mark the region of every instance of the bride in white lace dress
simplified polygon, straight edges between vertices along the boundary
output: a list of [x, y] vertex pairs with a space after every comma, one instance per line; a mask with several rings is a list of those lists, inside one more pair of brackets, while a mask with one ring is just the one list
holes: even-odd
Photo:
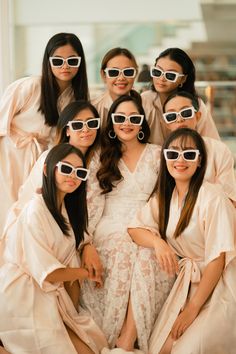
[[108, 121], [103, 138], [101, 152], [101, 164], [98, 174], [98, 178], [102, 192], [97, 183], [95, 163], [91, 172], [88, 199], [90, 231], [94, 234], [93, 242], [98, 251], [104, 266], [104, 288], [95, 289], [93, 284], [86, 281], [83, 285], [81, 301], [90, 311], [94, 319], [104, 332], [111, 348], [115, 346], [132, 352], [136, 343], [143, 352], [147, 353], [149, 336], [155, 320], [173, 284], [173, 278], [159, 269], [153, 251], [146, 248], [142, 248], [133, 243], [127, 232], [127, 226], [139, 208], [144, 205], [152, 191], [157, 177], [160, 150], [159, 146], [147, 143], [150, 132], [141, 103], [129, 96], [122, 96], [112, 104], [108, 117]]

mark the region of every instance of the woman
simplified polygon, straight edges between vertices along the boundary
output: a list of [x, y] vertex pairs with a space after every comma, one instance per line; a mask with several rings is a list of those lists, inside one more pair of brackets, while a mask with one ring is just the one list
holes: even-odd
[[[87, 163], [91, 168], [90, 175], [93, 176], [93, 171], [97, 171], [97, 167], [98, 153], [96, 152], [100, 142], [100, 119], [98, 116], [98, 112], [92, 104], [85, 100], [80, 100], [71, 103], [64, 108], [59, 117], [57, 125], [56, 140], [56, 144], [65, 143], [69, 143], [82, 151]], [[32, 197], [34, 193], [42, 187], [42, 173], [45, 160], [50, 150], [46, 150], [38, 159], [26, 181], [20, 190], [18, 199], [13, 205], [9, 211], [3, 233], [2, 240], [0, 240], [0, 247], [3, 242], [8, 228], [15, 222], [17, 217], [25, 205]], [[102, 265], [95, 249], [91, 242], [91, 237], [87, 234], [85, 234], [85, 238], [81, 246], [81, 251], [83, 264], [88, 268], [91, 275], [94, 271], [97, 276], [101, 276], [102, 270]], [[94, 215], [99, 218], [99, 215], [95, 209], [89, 209], [89, 218], [95, 220]], [[89, 201], [92, 193], [95, 202], [97, 198], [96, 197], [92, 187], [89, 188], [90, 192], [86, 194]], [[94, 188], [96, 184], [93, 183]], [[91, 231], [89, 226], [89, 231]]]
[[128, 49], [124, 48], [117, 47], [112, 49], [107, 52], [102, 60], [100, 74], [101, 72], [101, 77], [106, 86], [106, 92], [92, 100], [93, 105], [94, 104], [98, 111], [102, 120], [102, 130], [105, 126], [108, 112], [114, 100], [121, 96], [130, 94], [131, 96], [138, 97], [139, 95], [133, 88], [134, 81], [137, 75], [138, 71], [138, 66], [136, 60], [134, 56]]
[[[207, 151], [208, 161], [204, 179], [212, 183], [219, 183], [230, 200], [236, 205], [236, 182], [234, 166], [234, 159], [232, 153], [224, 143], [206, 136], [203, 137], [203, 138]], [[201, 112], [199, 108], [199, 101], [197, 97], [185, 91], [180, 91], [169, 95], [163, 106], [163, 122], [166, 128], [169, 133], [184, 127], [196, 130], [202, 118]]]
[[[88, 278], [89, 274], [85, 268], [81, 268], [75, 249], [80, 245], [87, 227], [87, 215], [85, 182], [88, 175], [83, 154], [76, 148], [68, 144], [60, 144], [53, 148], [49, 153], [45, 161], [42, 190], [42, 194], [35, 194], [29, 203], [25, 205], [16, 222], [7, 231], [3, 256], [4, 263], [1, 268], [0, 275], [0, 308], [1, 318], [0, 337], [6, 349], [12, 354], [21, 352], [34, 353], [84, 353], [88, 354], [97, 353], [106, 345], [106, 341], [102, 333], [89, 316], [76, 312], [79, 294], [79, 281]], [[94, 275], [92, 280], [101, 284], [101, 280]]]
[[82, 44], [76, 35], [69, 33], [58, 33], [51, 38], [47, 44], [44, 55], [42, 67], [42, 76], [22, 78], [11, 84], [7, 89], [0, 102], [0, 114], [1, 118], [0, 125], [0, 183], [2, 187], [2, 191], [1, 196], [3, 201], [0, 216], [0, 225], [4, 224], [7, 211], [17, 198], [19, 188], [24, 182], [29, 174], [32, 167], [39, 156], [54, 140], [54, 128], [57, 124], [58, 116], [61, 111], [68, 103], [77, 99], [88, 99], [88, 88], [85, 59]]
[[[100, 201], [96, 200], [94, 205], [94, 199], [91, 194], [89, 208], [95, 209], [100, 216], [100, 220], [88, 219], [93, 226], [93, 243], [97, 250], [103, 264], [104, 272], [104, 287], [100, 289], [94, 289], [93, 284], [85, 281], [82, 293], [82, 302], [89, 310], [92, 316], [104, 332], [111, 348], [117, 347], [124, 350], [134, 351], [135, 343], [137, 338], [139, 348], [146, 353], [149, 335], [157, 315], [167, 296], [174, 279], [160, 271], [155, 261], [154, 254], [145, 249], [139, 249], [130, 239], [127, 233], [127, 225], [138, 209], [145, 204], [154, 186], [158, 169], [160, 147], [148, 143], [150, 131], [145, 118], [145, 114], [140, 102], [131, 96], [125, 95], [114, 101], [108, 114], [107, 124], [102, 135], [101, 148], [101, 165], [98, 171], [97, 176], [101, 190]], [[159, 274], [158, 281], [155, 274]]]
[[[152, 89], [143, 93], [142, 98], [143, 106], [145, 110], [150, 128], [152, 133], [151, 132], [150, 142], [162, 145], [167, 135], [165, 127], [162, 123], [162, 108], [165, 101], [169, 95], [180, 90], [186, 91], [194, 95], [196, 94], [195, 83], [195, 67], [190, 57], [182, 50], [178, 48], [169, 48], [164, 51], [156, 58], [154, 66], [150, 68], [150, 73], [153, 79]], [[201, 99], [199, 98], [200, 111], [202, 115], [202, 118], [197, 127], [197, 131], [203, 136], [208, 136], [219, 140], [219, 136], [213, 120], [210, 113]]]
[[150, 341], [149, 353], [201, 354], [218, 353], [233, 353], [236, 343], [236, 338], [233, 329], [236, 323], [235, 275], [236, 271], [235, 226], [235, 210], [219, 185], [214, 185], [204, 181], [204, 176], [207, 164], [207, 155], [203, 139], [196, 131], [186, 128], [175, 130], [167, 139], [162, 148], [159, 176], [151, 198], [144, 208], [137, 214], [137, 218], [129, 226], [128, 232], [133, 240], [139, 245], [155, 250], [157, 262], [162, 269], [172, 274], [177, 273], [177, 278], [168, 298], [155, 324]]

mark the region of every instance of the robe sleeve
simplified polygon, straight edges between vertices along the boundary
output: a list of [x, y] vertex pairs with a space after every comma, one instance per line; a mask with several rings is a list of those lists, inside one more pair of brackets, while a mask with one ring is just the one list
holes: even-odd
[[[222, 143], [219, 147], [218, 151], [218, 155], [215, 158], [217, 166], [216, 171], [216, 176], [215, 183], [216, 183], [220, 184], [223, 188], [224, 191], [228, 197], [229, 198], [234, 202], [236, 202], [236, 180], [234, 166], [234, 161], [232, 153], [226, 145]], [[221, 142], [217, 142], [218, 144]]]
[[[59, 261], [53, 251], [53, 240], [52, 227], [48, 227], [48, 220], [45, 220], [44, 214], [45, 210], [38, 209], [37, 212], [31, 211], [27, 212], [23, 212], [16, 225], [17, 229], [17, 237], [20, 232], [23, 252], [23, 266], [39, 285], [42, 290], [46, 292], [54, 290], [59, 286], [58, 282], [53, 284], [45, 280], [48, 274], [57, 269], [66, 268], [66, 265]], [[55, 222], [55, 227], [53, 224], [53, 232], [61, 233], [61, 237], [65, 237]]]
[[[199, 216], [200, 218], [199, 222], [202, 223], [204, 237], [205, 239], [205, 260], [206, 264], [218, 257], [224, 252], [226, 253], [225, 268], [236, 255], [235, 241], [236, 229], [236, 213], [232, 204], [222, 190], [221, 186], [211, 185], [210, 189], [206, 190], [202, 187], [201, 193], [202, 203], [204, 206], [200, 212]], [[208, 202], [204, 204], [204, 200], [208, 200]]]
[[201, 136], [207, 136], [217, 140], [220, 140], [220, 137], [217, 129], [211, 114], [209, 110], [206, 106], [204, 102], [200, 98], [199, 103], [200, 105], [199, 110], [201, 113], [201, 117], [197, 125], [197, 130]]
[[100, 193], [102, 192], [102, 191], [99, 185], [98, 178], [97, 180], [96, 174], [100, 165], [100, 161], [99, 154], [97, 151], [93, 157], [92, 161], [90, 163], [89, 168], [90, 172], [89, 177], [87, 184], [87, 197], [88, 215], [88, 219], [89, 221], [88, 226], [88, 230], [90, 234], [93, 234], [95, 230], [96, 226], [100, 220], [104, 209], [105, 203], [105, 195]]
[[146, 229], [154, 233], [155, 234], [159, 235], [158, 216], [158, 205], [156, 196], [154, 195], [137, 213], [134, 219], [132, 220], [128, 226], [128, 228], [141, 228]]
[[27, 77], [18, 80], [9, 85], [5, 91], [0, 101], [0, 136], [5, 136], [10, 134], [10, 126], [13, 119], [18, 113], [22, 111], [27, 104], [34, 90], [33, 85], [38, 83], [38, 81], [32, 77]]

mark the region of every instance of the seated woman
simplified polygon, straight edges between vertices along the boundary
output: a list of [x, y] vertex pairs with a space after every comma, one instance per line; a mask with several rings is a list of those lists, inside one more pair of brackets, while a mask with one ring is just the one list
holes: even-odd
[[[42, 190], [42, 194], [35, 194], [31, 200], [24, 206], [17, 219], [8, 229], [4, 239], [5, 243], [2, 254], [3, 264], [0, 269], [0, 311], [1, 315], [0, 336], [5, 348], [12, 354], [25, 353], [59, 353], [64, 354], [79, 353], [87, 354], [98, 353], [106, 344], [105, 337], [90, 317], [82, 312], [78, 313], [76, 309], [79, 296], [79, 281], [88, 278], [89, 274], [85, 268], [81, 268], [76, 249], [83, 240], [87, 225], [87, 215], [85, 181], [88, 175], [83, 154], [76, 148], [68, 144], [61, 144], [53, 148], [49, 153], [45, 161]], [[102, 280], [94, 275], [91, 279], [100, 285]]]
[[134, 216], [137, 210], [145, 204], [151, 193], [155, 183], [158, 170], [160, 147], [152, 144], [148, 144], [150, 131], [146, 121], [145, 114], [140, 101], [129, 95], [123, 95], [113, 102], [109, 112], [106, 126], [102, 135], [101, 144], [101, 165], [97, 175], [101, 188], [96, 192], [97, 181], [96, 174], [90, 184], [98, 197], [95, 201], [92, 195], [88, 203], [89, 209], [97, 210], [97, 214], [101, 215], [100, 219], [95, 217], [89, 220], [90, 227], [94, 228], [93, 243], [97, 250], [102, 261], [104, 269], [104, 288], [94, 289], [94, 285], [86, 281], [81, 292], [83, 303], [90, 311], [92, 316], [104, 332], [111, 348], [119, 347], [113, 351], [124, 350], [134, 351], [136, 339], [140, 349], [147, 354], [148, 341], [153, 324], [173, 284], [173, 278], [160, 270], [155, 260], [155, 254], [151, 251], [144, 248], [138, 248], [131, 240], [127, 232], [127, 225]]
[[149, 354], [165, 354], [169, 353], [180, 354], [188, 354], [233, 353], [236, 343], [236, 338], [234, 329], [236, 325], [236, 285], [235, 281], [236, 271], [235, 228], [235, 209], [223, 191], [221, 186], [204, 182], [204, 176], [207, 164], [207, 156], [204, 141], [196, 131], [186, 128], [182, 128], [171, 133], [164, 144], [161, 155], [160, 170], [156, 185], [149, 201], [137, 215], [136, 219], [130, 223], [128, 231], [131, 237], [138, 245], [155, 250], [157, 261], [163, 270], [177, 274], [177, 278], [171, 291], [154, 326], [149, 345]]
[[[236, 182], [234, 166], [234, 159], [232, 154], [228, 147], [222, 141], [216, 140], [207, 136], [203, 136], [203, 138], [207, 152], [207, 164], [204, 179], [211, 183], [215, 183], [220, 184], [228, 197], [234, 204], [236, 207]], [[199, 109], [199, 101], [197, 97], [185, 91], [180, 91], [170, 95], [166, 100], [163, 106], [163, 123], [169, 133], [181, 128], [189, 128], [197, 130], [197, 126], [202, 119], [202, 115]]]

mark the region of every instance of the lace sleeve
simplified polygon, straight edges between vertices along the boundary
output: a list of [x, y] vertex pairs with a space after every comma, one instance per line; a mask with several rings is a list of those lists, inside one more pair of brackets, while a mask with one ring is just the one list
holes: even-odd
[[96, 153], [90, 163], [89, 167], [90, 173], [87, 185], [87, 200], [89, 225], [88, 226], [88, 230], [90, 234], [93, 234], [97, 224], [99, 222], [103, 212], [105, 201], [105, 196], [101, 194], [101, 190], [96, 175], [97, 172], [100, 164], [99, 153]]

